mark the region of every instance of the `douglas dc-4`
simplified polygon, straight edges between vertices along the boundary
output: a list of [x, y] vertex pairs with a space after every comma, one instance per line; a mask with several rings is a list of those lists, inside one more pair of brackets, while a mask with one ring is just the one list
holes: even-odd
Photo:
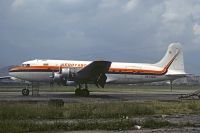
[[[104, 61], [85, 61], [63, 60], [37, 60], [39, 59], [23, 62], [21, 66], [14, 67], [9, 70], [9, 76], [22, 80], [32, 82], [51, 82], [49, 83], [55, 82], [59, 84], [65, 85], [76, 85], [77, 87], [75, 91], [76, 95], [88, 96], [89, 92], [87, 84], [94, 84], [98, 87], [104, 87], [106, 83], [130, 84], [142, 82], [142, 83], [149, 82], [163, 81], [167, 80], [172, 81], [178, 78], [185, 77], [186, 75], [184, 68], [183, 55], [182, 48], [180, 43], [173, 43], [169, 45], [167, 52], [163, 58], [158, 62], [154, 64], [136, 63], [127, 63]], [[23, 88], [22, 93], [24, 95], [29, 95], [29, 90]]]

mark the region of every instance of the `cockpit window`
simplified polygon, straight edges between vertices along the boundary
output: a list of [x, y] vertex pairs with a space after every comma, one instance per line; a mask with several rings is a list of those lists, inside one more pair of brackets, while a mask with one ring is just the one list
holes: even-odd
[[30, 67], [30, 64], [22, 64], [22, 66], [26, 67]]

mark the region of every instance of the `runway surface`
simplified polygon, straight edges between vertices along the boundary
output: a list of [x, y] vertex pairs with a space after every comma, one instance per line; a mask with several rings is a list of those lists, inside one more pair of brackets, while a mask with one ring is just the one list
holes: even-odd
[[180, 95], [179, 93], [175, 93], [171, 92], [167, 93], [131, 93], [125, 92], [127, 93], [122, 93], [116, 92], [118, 93], [106, 92], [92, 92], [89, 97], [83, 97], [75, 96], [73, 92], [40, 92], [39, 95], [35, 96], [29, 95], [31, 96], [21, 96], [23, 95], [19, 92], [0, 92], [0, 102], [9, 101], [17, 101], [22, 102], [20, 101], [29, 102], [46, 102], [50, 100], [51, 99], [61, 99], [65, 102], [67, 103], [88, 102], [115, 101], [143, 101], [160, 100], [164, 101], [177, 100]]

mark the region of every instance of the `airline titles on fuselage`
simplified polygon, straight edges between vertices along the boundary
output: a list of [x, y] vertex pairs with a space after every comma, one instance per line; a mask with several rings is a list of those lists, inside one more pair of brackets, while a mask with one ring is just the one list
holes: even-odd
[[82, 68], [86, 66], [88, 64], [82, 64], [68, 63], [64, 63], [59, 66], [64, 67], [78, 67]]

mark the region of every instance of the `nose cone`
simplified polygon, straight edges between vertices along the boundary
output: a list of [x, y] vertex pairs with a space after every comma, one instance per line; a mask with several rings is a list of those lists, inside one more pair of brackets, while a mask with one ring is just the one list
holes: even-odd
[[15, 67], [13, 67], [9, 69], [9, 72], [12, 72], [13, 71]]
[[17, 76], [16, 75], [16, 71], [17, 73], [18, 68], [19, 67], [15, 66], [9, 69], [9, 75], [13, 77]]

